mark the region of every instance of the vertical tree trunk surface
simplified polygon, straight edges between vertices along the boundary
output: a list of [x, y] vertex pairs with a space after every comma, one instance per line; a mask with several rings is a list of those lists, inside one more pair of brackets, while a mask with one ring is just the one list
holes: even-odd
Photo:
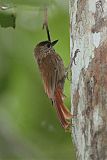
[[72, 70], [72, 93], [71, 91], [72, 101], [71, 103], [72, 107], [72, 112], [78, 116], [73, 119], [73, 129], [72, 127], [73, 136], [73, 140], [76, 147], [77, 159], [80, 160], [107, 160], [107, 0], [97, 0], [99, 1], [93, 0], [70, 0], [70, 14], [71, 36], [71, 40], [70, 44], [71, 50], [71, 57], [77, 48], [81, 51], [77, 55], [76, 61], [76, 65], [73, 65]]

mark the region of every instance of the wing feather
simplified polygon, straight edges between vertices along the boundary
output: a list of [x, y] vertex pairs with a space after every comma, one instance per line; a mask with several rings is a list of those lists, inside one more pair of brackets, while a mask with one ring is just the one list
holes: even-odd
[[[64, 65], [62, 59], [58, 56], [60, 55], [54, 54], [48, 54], [47, 56], [43, 58], [41, 64], [40, 62], [39, 66], [43, 80], [45, 91], [47, 94], [49, 98], [53, 99], [54, 95], [55, 89], [57, 86], [60, 83], [60, 84], [62, 89], [63, 89], [64, 81], [65, 71]], [[61, 83], [60, 82], [62, 82], [63, 80], [63, 83]]]

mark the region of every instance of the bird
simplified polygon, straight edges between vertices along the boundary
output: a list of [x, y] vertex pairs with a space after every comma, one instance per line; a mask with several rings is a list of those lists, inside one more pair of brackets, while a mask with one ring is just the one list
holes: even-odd
[[71, 126], [71, 120], [73, 116], [66, 106], [64, 104], [64, 100], [66, 96], [64, 94], [64, 85], [66, 77], [66, 69], [64, 66], [64, 64], [62, 58], [56, 52], [54, 48], [54, 47], [58, 41], [58, 40], [53, 41], [53, 42], [47, 40], [45, 41], [40, 42], [35, 46], [34, 51], [34, 56], [38, 65], [39, 70], [43, 81], [43, 84], [45, 92], [50, 100], [51, 100], [54, 107], [58, 116], [61, 125], [65, 130], [69, 130], [69, 129]]

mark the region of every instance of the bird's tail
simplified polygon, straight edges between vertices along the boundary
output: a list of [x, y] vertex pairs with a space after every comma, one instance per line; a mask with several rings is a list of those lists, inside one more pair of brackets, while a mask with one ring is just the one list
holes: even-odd
[[68, 129], [70, 126], [71, 122], [70, 121], [72, 117], [72, 114], [70, 112], [65, 106], [63, 102], [63, 94], [61, 89], [59, 88], [61, 87], [57, 87], [55, 93], [55, 97], [54, 101], [56, 110], [58, 115], [58, 117], [63, 128]]

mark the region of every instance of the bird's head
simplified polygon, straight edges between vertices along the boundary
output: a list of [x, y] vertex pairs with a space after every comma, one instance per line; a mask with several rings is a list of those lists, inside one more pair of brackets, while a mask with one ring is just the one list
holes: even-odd
[[39, 54], [51, 53], [52, 50], [54, 50], [53, 47], [58, 41], [59, 40], [56, 40], [52, 42], [48, 41], [43, 41], [37, 44], [34, 50], [34, 52], [36, 55]]

